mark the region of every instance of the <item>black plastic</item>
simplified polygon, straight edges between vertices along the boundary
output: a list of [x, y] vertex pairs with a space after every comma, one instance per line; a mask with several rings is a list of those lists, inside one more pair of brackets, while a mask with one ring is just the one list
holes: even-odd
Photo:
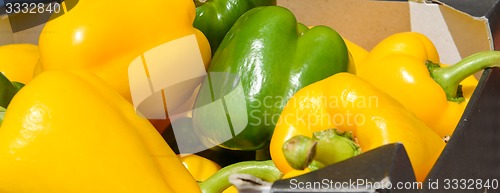
[[[432, 188], [424, 186], [425, 192], [500, 192], [500, 187], [491, 187], [487, 190], [483, 186], [489, 181], [489, 187], [496, 181], [500, 180], [500, 68], [494, 68], [485, 70], [464, 114], [458, 126], [437, 162], [427, 177], [428, 181], [438, 181], [438, 187]], [[458, 186], [454, 185], [456, 181]]]
[[[14, 33], [38, 26], [56, 18], [57, 18], [65, 13], [62, 7], [61, 2], [65, 2], [67, 11], [70, 11], [77, 4], [79, 0], [0, 0], [0, 16], [4, 15], [8, 16], [12, 31]], [[38, 9], [36, 6], [41, 3], [45, 5], [43, 9]], [[60, 11], [56, 13], [53, 12], [54, 6], [58, 6]], [[8, 13], [6, 5], [10, 4], [11, 11], [12, 12]], [[13, 11], [16, 6], [19, 7], [18, 12]]]
[[437, 0], [444, 3], [459, 10], [463, 11], [471, 15], [471, 16], [480, 17], [485, 17], [490, 18], [493, 13], [500, 8], [500, 0]]
[[339, 163], [331, 165], [316, 171], [290, 179], [277, 181], [273, 184], [272, 193], [312, 192], [385, 192], [389, 193], [408, 192], [418, 192], [419, 187], [409, 188], [399, 188], [397, 187], [412, 186], [418, 186], [407, 153], [402, 144], [397, 143], [395, 144], [390, 144], [380, 147]]

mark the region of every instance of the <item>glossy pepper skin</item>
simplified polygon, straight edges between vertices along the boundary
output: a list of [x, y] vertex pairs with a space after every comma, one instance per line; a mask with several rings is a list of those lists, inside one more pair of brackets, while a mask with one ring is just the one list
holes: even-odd
[[0, 126], [5, 112], [5, 111], [12, 98], [24, 84], [30, 82], [33, 77], [34, 69], [36, 65], [39, 60], [39, 50], [37, 45], [29, 44], [8, 44], [0, 46], [0, 116]]
[[112, 1], [86, 0], [80, 1], [67, 13], [45, 24], [39, 39], [41, 63], [40, 67], [41, 71], [59, 69], [85, 69], [91, 71], [104, 80], [119, 92], [122, 96], [131, 101], [130, 89], [128, 77], [128, 66], [134, 59], [143, 53], [159, 45], [190, 35], [195, 34], [197, 38], [200, 51], [206, 65], [208, 65], [211, 56], [209, 43], [202, 33], [192, 26], [195, 16], [195, 4], [190, 0], [177, 0], [173, 1], [157, 0], [150, 0], [139, 3], [130, 0], [117, 2]]
[[81, 71], [47, 71], [40, 74], [18, 92], [11, 102], [0, 130], [0, 192], [32, 193], [37, 192], [65, 193], [70, 192], [95, 192], [122, 193], [153, 192], [157, 193], [174, 192], [200, 192], [196, 182], [152, 125], [145, 119], [137, 115], [132, 105], [102, 80], [90, 73]]
[[356, 74], [356, 66], [357, 66], [362, 63], [362, 62], [367, 56], [369, 52], [364, 48], [357, 44], [345, 38], [343, 38], [345, 42], [351, 57], [353, 61], [351, 62], [355, 65], [351, 65], [352, 67], [352, 69], [348, 71], [354, 74]]
[[196, 15], [193, 26], [202, 31], [209, 41], [212, 53], [214, 54], [226, 34], [241, 15], [243, 15], [246, 11], [259, 6], [267, 6], [276, 5], [276, 0], [194, 0], [196, 7]]
[[282, 112], [272, 137], [270, 147], [272, 160], [281, 171], [285, 173], [293, 169], [285, 159], [282, 148], [285, 141], [295, 136], [300, 135], [311, 137], [314, 132], [333, 128], [352, 133], [361, 147], [361, 151], [365, 152], [389, 143], [402, 143], [408, 154], [418, 181], [423, 181], [437, 159], [445, 145], [441, 138], [394, 99], [361, 78], [349, 73], [339, 73], [305, 87], [297, 92], [288, 102]]
[[178, 155], [179, 158], [182, 163], [187, 169], [192, 176], [199, 182], [203, 182], [204, 181], [219, 170], [222, 168], [216, 163], [216, 162], [195, 154], [190, 154], [192, 155], [182, 156]]
[[298, 90], [303, 87], [339, 72], [347, 71], [349, 63], [348, 51], [342, 37], [334, 30], [325, 26], [317, 26], [310, 29], [299, 23], [291, 12], [285, 8], [277, 6], [256, 7], [245, 13], [234, 25], [228, 33], [215, 54], [208, 70], [209, 75], [216, 73], [218, 85], [210, 85], [209, 80], [203, 83], [198, 97], [195, 104], [196, 109], [212, 101], [208, 92], [223, 94], [229, 93], [237, 84], [241, 83], [247, 112], [228, 113], [234, 126], [235, 121], [247, 120], [247, 124], [243, 128], [231, 128], [235, 130], [241, 129], [241, 132], [234, 132], [235, 136], [227, 141], [223, 141], [220, 136], [226, 135], [229, 131], [221, 129], [210, 129], [227, 120], [218, 121], [211, 110], [202, 111], [195, 109], [193, 113], [193, 122], [194, 130], [207, 146], [218, 145], [225, 148], [239, 150], [257, 150], [268, 144], [278, 117], [287, 100]]
[[39, 49], [37, 45], [29, 44], [9, 44], [7, 45], [0, 46], [0, 70], [10, 81], [20, 82], [24, 84], [28, 83], [33, 77], [34, 69], [40, 58]]
[[[202, 189], [202, 193], [209, 193], [215, 189], [219, 189], [214, 185], [218, 183], [209, 182], [211, 185], [203, 185], [203, 182], [210, 178], [214, 175], [218, 173], [222, 168], [215, 162], [211, 160], [195, 154], [193, 154], [186, 156], [179, 156], [183, 164], [188, 170], [193, 177], [197, 180], [201, 187], [205, 187], [205, 189]], [[223, 190], [222, 193], [238, 193], [238, 190], [234, 186], [230, 186], [230, 187]], [[217, 178], [223, 181], [224, 178]], [[256, 165], [259, 166], [261, 165]]]
[[430, 73], [426, 63], [428, 61], [439, 64], [440, 60], [436, 49], [431, 41], [422, 34], [414, 32], [404, 32], [392, 35], [383, 40], [372, 49], [367, 57], [358, 67], [357, 74], [373, 84], [382, 91], [386, 92], [397, 100], [412, 112], [420, 119], [442, 137], [451, 136], [459, 121], [478, 82], [471, 74], [464, 77], [463, 81], [458, 81], [462, 83], [463, 101], [455, 101], [447, 99], [447, 95], [441, 86], [435, 81]]

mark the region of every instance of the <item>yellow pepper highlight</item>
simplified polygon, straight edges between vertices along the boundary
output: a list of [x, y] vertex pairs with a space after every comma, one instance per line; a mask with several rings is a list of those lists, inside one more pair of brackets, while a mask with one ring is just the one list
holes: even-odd
[[393, 97], [442, 137], [451, 136], [459, 121], [478, 82], [472, 75], [461, 81], [464, 101], [460, 102], [451, 101], [447, 100], [447, 96], [439, 84], [432, 78], [426, 65], [426, 61], [430, 61], [434, 63], [439, 63], [440, 61], [437, 51], [432, 42], [425, 35], [415, 32], [404, 32], [389, 36], [374, 47], [364, 61], [358, 65], [357, 74], [371, 83], [381, 90]]
[[29, 44], [10, 44], [6, 45], [0, 46], [0, 70], [9, 80], [14, 81], [20, 82], [25, 84], [29, 82], [33, 77], [33, 73], [34, 69], [40, 58], [39, 54], [39, 50], [37, 45]]
[[[202, 182], [204, 181], [221, 169], [221, 168], [216, 162], [195, 154], [191, 154], [191, 155], [179, 157], [183, 164], [198, 182]], [[229, 188], [225, 189], [222, 193], [236, 193], [239, 191], [232, 184]]]
[[283, 144], [289, 139], [298, 135], [312, 137], [313, 132], [321, 131], [332, 128], [352, 133], [357, 140], [363, 153], [386, 144], [395, 143], [402, 143], [408, 154], [418, 181], [423, 181], [437, 159], [445, 145], [441, 138], [394, 99], [385, 93], [379, 90], [363, 79], [349, 73], [339, 73], [310, 85], [296, 92], [286, 105], [280, 116], [271, 140], [270, 149], [272, 159], [277, 167], [284, 173], [292, 172], [292, 168], [288, 163], [282, 150]]
[[64, 69], [85, 69], [91, 71], [104, 80], [114, 88], [130, 102], [131, 98], [128, 77], [128, 66], [134, 59], [143, 53], [161, 44], [183, 37], [194, 34], [197, 38], [201, 54], [206, 67], [210, 61], [211, 53], [208, 41], [203, 34], [192, 26], [195, 15], [195, 6], [192, 0], [177, 0], [173, 1], [157, 0], [151, 0], [138, 2], [129, 0], [123, 1], [80, 0], [70, 11], [59, 17], [46, 23], [40, 35], [39, 43], [41, 58], [41, 70]]
[[344, 41], [348, 49], [354, 64], [349, 66], [351, 68], [355, 68], [353, 69], [349, 69], [348, 72], [350, 72], [354, 74], [356, 73], [356, 67], [360, 64], [361, 64], [364, 59], [366, 58], [369, 53], [366, 49], [355, 43], [345, 38], [343, 38]]
[[282, 178], [283, 179], [287, 179], [295, 177], [309, 173], [311, 170], [308, 168], [303, 169], [305, 170], [292, 170], [285, 174], [284, 175]]
[[219, 165], [213, 161], [198, 155], [194, 154], [191, 154], [186, 156], [182, 156], [178, 155], [179, 158], [183, 165], [187, 168], [189, 172], [198, 182], [202, 182], [204, 181], [219, 170], [222, 168]]
[[199, 186], [161, 136], [149, 122], [135, 113], [133, 106], [103, 81], [93, 74], [82, 71], [47, 71], [40, 74], [16, 94], [10, 104], [0, 129], [0, 192], [30, 193], [37, 192], [64, 193], [96, 192], [117, 193], [136, 193], [140, 192], [157, 193], [180, 192], [200, 192]]

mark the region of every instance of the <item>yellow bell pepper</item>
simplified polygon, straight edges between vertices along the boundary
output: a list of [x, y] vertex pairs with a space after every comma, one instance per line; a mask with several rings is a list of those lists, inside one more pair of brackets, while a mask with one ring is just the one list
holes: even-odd
[[426, 124], [442, 137], [451, 136], [459, 121], [478, 82], [472, 75], [485, 68], [500, 65], [500, 52], [490, 51], [483, 52], [469, 56], [456, 64], [448, 66], [439, 64], [439, 56], [432, 42], [422, 34], [414, 32], [404, 32], [390, 36], [383, 40], [372, 49], [366, 59], [358, 66], [357, 74], [380, 89], [396, 99]]
[[[216, 162], [195, 154], [191, 154], [191, 155], [179, 157], [183, 164], [188, 170], [193, 177], [200, 183], [202, 183], [220, 170], [221, 168]], [[238, 191], [235, 187], [231, 185], [231, 186], [225, 189], [222, 193], [237, 193]], [[206, 191], [203, 192], [206, 193]]]
[[28, 83], [33, 77], [33, 72], [36, 65], [39, 60], [39, 51], [37, 45], [29, 44], [10, 44], [6, 45], [0, 46], [0, 71], [11, 81], [20, 82], [24, 84]]
[[183, 156], [178, 156], [180, 160], [183, 164], [188, 170], [191, 175], [199, 182], [203, 182], [204, 181], [219, 170], [222, 168], [216, 163], [216, 162], [195, 154], [189, 154], [191, 155]]
[[65, 193], [70, 192], [77, 193], [82, 192], [133, 193], [142, 192], [155, 193], [178, 192], [200, 192], [199, 186], [161, 136], [147, 120], [137, 115], [132, 105], [102, 80], [90, 73], [82, 71], [46, 71], [36, 77], [15, 95], [10, 104], [0, 129], [0, 192], [32, 193], [37, 192]]
[[239, 192], [237, 188], [233, 185], [223, 191], [222, 193], [238, 193]]
[[311, 170], [308, 168], [303, 169], [305, 170], [292, 170], [285, 174], [282, 178], [283, 179], [287, 179], [295, 177], [309, 173]]
[[157, 0], [151, 0], [138, 2], [129, 0], [123, 1], [110, 1], [86, 0], [77, 2], [75, 7], [63, 15], [46, 23], [40, 35], [39, 42], [41, 61], [40, 71], [56, 69], [86, 69], [96, 74], [117, 90], [122, 96], [131, 102], [128, 74], [128, 66], [134, 59], [149, 50], [164, 43], [169, 42], [190, 35], [195, 34], [198, 42], [200, 51], [206, 67], [210, 61], [211, 53], [208, 41], [203, 34], [192, 26], [195, 16], [195, 3], [191, 0], [177, 0], [173, 1]]
[[333, 128], [346, 132], [350, 132], [356, 139], [363, 153], [389, 143], [402, 143], [407, 151], [415, 173], [417, 180], [423, 181], [437, 159], [445, 145], [441, 138], [394, 99], [385, 93], [380, 91], [366, 81], [350, 73], [339, 73], [310, 85], [296, 92], [286, 105], [279, 118], [271, 140], [270, 149], [272, 159], [276, 165], [284, 174], [292, 170], [292, 166], [288, 164], [282, 149], [287, 140], [300, 135], [312, 137], [313, 133]]
[[433, 43], [424, 35], [420, 33], [416, 32], [403, 32], [401, 33], [397, 33], [390, 36], [380, 42], [369, 52], [364, 61], [360, 64], [360, 68], [364, 68], [366, 65], [364, 64], [370, 64], [374, 61], [376, 61], [389, 56], [396, 53], [401, 54], [408, 54], [418, 58], [422, 60], [428, 60], [435, 63], [440, 63], [439, 55]]
[[348, 72], [350, 72], [354, 74], [356, 73], [356, 66], [362, 63], [363, 60], [365, 59], [369, 52], [364, 48], [357, 44], [345, 38], [343, 38], [344, 41], [352, 58], [354, 65], [350, 65], [349, 67], [355, 69], [349, 69]]

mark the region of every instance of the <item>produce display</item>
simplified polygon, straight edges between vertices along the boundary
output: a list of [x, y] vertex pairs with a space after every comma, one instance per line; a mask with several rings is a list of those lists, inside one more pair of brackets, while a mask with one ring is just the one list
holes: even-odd
[[[500, 66], [500, 51], [483, 51], [468, 56], [454, 64], [443, 64], [434, 43], [422, 33], [406, 31], [390, 35], [368, 50], [344, 37], [333, 28], [325, 25], [306, 26], [287, 8], [276, 5], [276, 0], [148, 0], [140, 3], [87, 0], [80, 0], [71, 10], [45, 23], [37, 44], [14, 44], [0, 45], [0, 161], [0, 192], [17, 193], [48, 192], [52, 193], [81, 192], [149, 192], [153, 193], [180, 192], [224, 193], [239, 192], [229, 179], [235, 174], [247, 174], [268, 182], [300, 176], [352, 158], [388, 144], [399, 143], [404, 146], [417, 182], [424, 181], [446, 146], [479, 83], [473, 74], [485, 69]], [[223, 164], [201, 152], [183, 152], [163, 135], [170, 130], [174, 139], [180, 133], [170, 121], [160, 126], [137, 110], [133, 97], [132, 82], [129, 65], [138, 58], [142, 60], [148, 79], [163, 72], [148, 72], [146, 52], [158, 46], [190, 36], [197, 39], [193, 45], [175, 47], [171, 53], [157, 53], [166, 56], [175, 56], [187, 49], [195, 49], [206, 75], [197, 85], [176, 88], [177, 95], [187, 98], [181, 106], [191, 108], [182, 119], [170, 117], [173, 121], [183, 121], [182, 128], [195, 141], [191, 143], [177, 141], [176, 145], [195, 144], [204, 150], [253, 153], [252, 159]], [[172, 93], [161, 91], [161, 100], [168, 101]], [[185, 68], [184, 63], [177, 66], [168, 66], [168, 70]], [[217, 159], [239, 160], [224, 155]], [[166, 109], [174, 107], [157, 104]], [[134, 10], [133, 14], [122, 10]]]

